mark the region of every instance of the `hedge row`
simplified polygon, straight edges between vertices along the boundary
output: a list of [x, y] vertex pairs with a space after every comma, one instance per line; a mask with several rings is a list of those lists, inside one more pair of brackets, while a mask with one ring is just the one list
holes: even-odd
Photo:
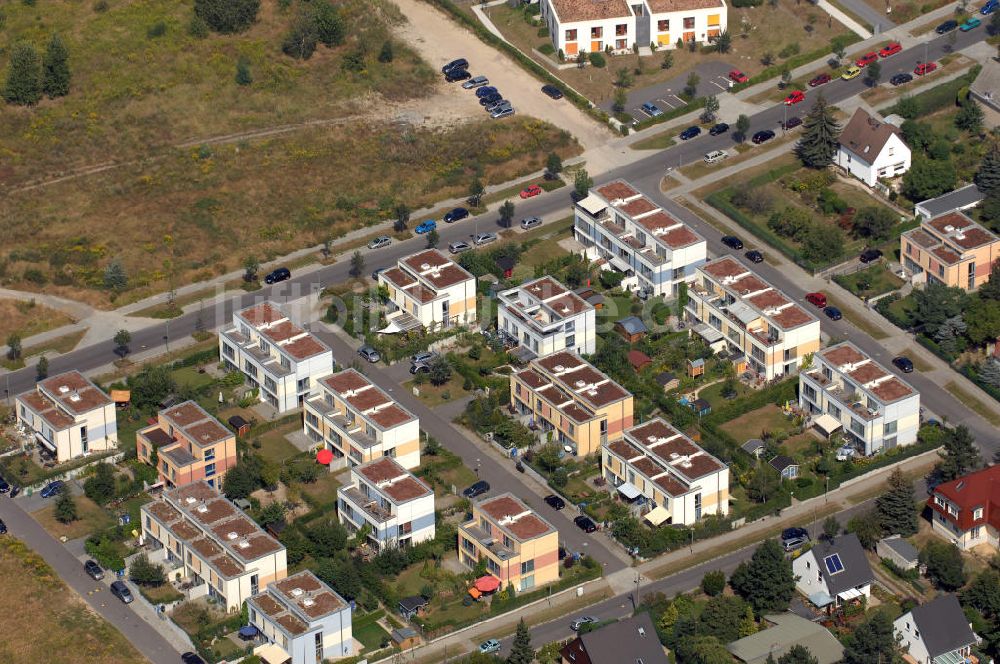
[[[958, 93], [962, 88], [972, 84], [982, 67], [976, 64], [966, 74], [953, 80], [943, 83], [909, 98], [916, 103], [919, 109], [917, 117], [925, 116], [947, 107], [955, 105]], [[884, 116], [896, 112], [898, 103], [878, 111]]]

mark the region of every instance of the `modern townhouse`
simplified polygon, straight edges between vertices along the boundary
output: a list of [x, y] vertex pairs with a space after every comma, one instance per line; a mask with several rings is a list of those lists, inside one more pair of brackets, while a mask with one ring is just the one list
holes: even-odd
[[901, 234], [901, 249], [902, 265], [914, 283], [938, 283], [973, 292], [988, 280], [993, 264], [1000, 256], [1000, 238], [961, 212], [954, 211], [921, 222], [921, 226]]
[[259, 400], [273, 407], [281, 414], [298, 408], [317, 378], [329, 374], [333, 369], [334, 363], [331, 349], [314, 335], [291, 322], [288, 316], [273, 302], [264, 302], [233, 313], [233, 326], [219, 335], [221, 361], [231, 370], [241, 371], [251, 385], [259, 390]]
[[574, 205], [574, 237], [584, 247], [583, 256], [624, 274], [623, 287], [643, 291], [656, 296], [672, 297], [677, 295], [680, 283], [693, 281], [697, 267], [707, 260], [706, 241], [690, 228], [657, 206], [626, 182], [616, 181], [590, 190], [589, 195]]
[[467, 567], [475, 568], [480, 560], [485, 560], [487, 571], [499, 580], [501, 588], [513, 587], [516, 593], [559, 580], [558, 531], [513, 494], [507, 493], [473, 503], [471, 520], [459, 526], [458, 539], [459, 560]]
[[414, 469], [420, 464], [419, 420], [361, 373], [351, 368], [319, 379], [315, 384], [313, 393], [303, 402], [303, 431], [313, 442], [323, 445], [333, 453], [335, 459], [330, 468], [354, 466], [384, 457], [393, 457], [403, 468]]
[[55, 456], [58, 463], [95, 452], [113, 449], [117, 444], [117, 424], [115, 403], [103, 391], [77, 371], [69, 371], [38, 382], [34, 389], [15, 396], [15, 410], [19, 426], [33, 434], [37, 442]]
[[994, 549], [1000, 549], [1000, 463], [988, 467], [935, 487], [926, 504], [932, 509], [932, 531], [954, 543], [959, 549], [966, 550], [985, 543]]
[[843, 342], [814, 354], [812, 366], [799, 374], [799, 406], [812, 417], [813, 423], [828, 436], [841, 428], [849, 443], [866, 456], [916, 442], [920, 421], [920, 395], [914, 388], [887, 370], [850, 342]]
[[434, 494], [431, 488], [391, 458], [383, 457], [351, 468], [350, 483], [338, 489], [338, 520], [354, 533], [366, 524], [370, 526], [368, 540], [378, 551], [394, 547], [405, 547], [433, 539], [435, 535], [435, 517]]
[[693, 323], [692, 332], [698, 334], [715, 350], [729, 349], [735, 354], [734, 362], [743, 362], [763, 380], [770, 380], [794, 373], [807, 355], [820, 349], [820, 321], [731, 256], [723, 256], [699, 267], [689, 291], [689, 301], [685, 308], [688, 319]]
[[551, 277], [546, 276], [498, 293], [498, 329], [515, 339], [531, 357], [543, 357], [564, 350], [581, 354], [593, 354], [596, 349], [596, 310], [592, 305]]
[[254, 653], [266, 662], [286, 662], [290, 664], [319, 664], [323, 662], [353, 656], [355, 652], [352, 630], [352, 607], [340, 595], [307, 569], [270, 585], [247, 600], [249, 622], [267, 642], [254, 648]]
[[396, 332], [414, 329], [422, 326], [429, 329], [447, 328], [459, 325], [468, 325], [476, 321], [476, 278], [470, 273], [436, 249], [429, 249], [399, 259], [396, 266], [379, 272], [378, 284], [387, 288], [391, 306], [396, 309], [387, 315], [388, 327], [383, 331]]
[[155, 500], [141, 506], [141, 543], [148, 548], [150, 561], [166, 564], [169, 578], [192, 579], [193, 587], [188, 593], [189, 600], [206, 595], [216, 600], [230, 612], [239, 611], [244, 601], [257, 594], [271, 583], [287, 577], [286, 548], [268, 534], [216, 490], [203, 481], [196, 482], [165, 491]]
[[221, 488], [224, 475], [237, 463], [236, 440], [235, 434], [210, 415], [194, 401], [187, 401], [160, 411], [156, 423], [137, 432], [136, 437], [137, 458], [155, 466], [159, 474], [159, 481], [168, 487], [180, 486], [204, 479], [210, 487]]
[[626, 430], [622, 439], [606, 443], [602, 448], [602, 473], [610, 485], [628, 500], [634, 501], [641, 496], [644, 518], [652, 524], [692, 525], [706, 515], [714, 514], [727, 515], [729, 510], [729, 468], [661, 418], [657, 417], [649, 421]]
[[621, 439], [624, 430], [633, 425], [633, 396], [620, 385], [573, 353], [562, 351], [530, 362], [528, 368], [511, 375], [510, 410], [523, 419], [529, 427], [553, 434], [553, 440], [564, 446], [569, 446], [575, 455], [584, 456], [599, 451], [606, 441]]
[[673, 48], [679, 43], [709, 43], [727, 29], [727, 6], [724, 0], [641, 0], [637, 2], [622, 0], [540, 0], [541, 16], [549, 30], [554, 48], [570, 59], [584, 52], [632, 53], [636, 47], [646, 53], [653, 44], [658, 48]]

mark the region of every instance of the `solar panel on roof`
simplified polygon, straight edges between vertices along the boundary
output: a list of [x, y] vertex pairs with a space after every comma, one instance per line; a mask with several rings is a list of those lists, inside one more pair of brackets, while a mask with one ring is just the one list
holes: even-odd
[[824, 559], [828, 572], [832, 575], [840, 572], [844, 570], [844, 566], [840, 558], [839, 554], [832, 554]]

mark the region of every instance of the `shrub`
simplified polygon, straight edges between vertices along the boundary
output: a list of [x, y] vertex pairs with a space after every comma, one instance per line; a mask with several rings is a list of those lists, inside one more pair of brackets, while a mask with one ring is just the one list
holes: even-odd
[[547, 27], [540, 27], [537, 32], [537, 36], [541, 38], [548, 37], [549, 35], [549, 31]]
[[109, 7], [107, 0], [98, 0], [93, 6], [93, 10], [97, 13], [102, 13], [107, 11]]
[[726, 576], [724, 571], [720, 570], [715, 570], [706, 573], [701, 582], [701, 587], [704, 593], [712, 597], [720, 595], [725, 588], [726, 582]]
[[787, 45], [778, 53], [778, 57], [785, 59], [800, 53], [800, 46], [798, 42], [794, 42]]
[[[545, 55], [552, 55], [555, 51], [555, 50], [552, 44], [547, 42], [548, 43], [542, 44], [537, 50]], [[564, 58], [560, 57], [560, 61]]]
[[603, 54], [599, 53], [591, 53], [589, 58], [591, 65], [597, 68], [604, 68], [606, 65], [606, 60]]
[[147, 37], [151, 39], [157, 38], [165, 35], [167, 31], [167, 27], [165, 21], [159, 21], [151, 25], [147, 30]]
[[256, 20], [260, 5], [260, 0], [195, 0], [194, 7], [195, 13], [202, 18], [211, 29], [224, 34], [242, 32], [251, 26]]
[[130, 572], [130, 579], [138, 585], [148, 587], [154, 587], [162, 585], [166, 582], [166, 576], [163, 567], [157, 564], [151, 563], [145, 554], [141, 554], [133, 561]]

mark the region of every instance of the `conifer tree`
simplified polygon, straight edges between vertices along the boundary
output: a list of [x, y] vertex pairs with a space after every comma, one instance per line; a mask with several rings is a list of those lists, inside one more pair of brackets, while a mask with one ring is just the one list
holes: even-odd
[[50, 98], [65, 96], [69, 93], [71, 76], [68, 61], [69, 54], [66, 47], [58, 35], [53, 35], [47, 47], [43, 62], [42, 73], [42, 87], [44, 94]]
[[803, 134], [796, 147], [796, 154], [805, 166], [818, 169], [827, 167], [832, 164], [837, 148], [837, 144], [841, 128], [834, 119], [833, 112], [821, 93], [805, 120]]

